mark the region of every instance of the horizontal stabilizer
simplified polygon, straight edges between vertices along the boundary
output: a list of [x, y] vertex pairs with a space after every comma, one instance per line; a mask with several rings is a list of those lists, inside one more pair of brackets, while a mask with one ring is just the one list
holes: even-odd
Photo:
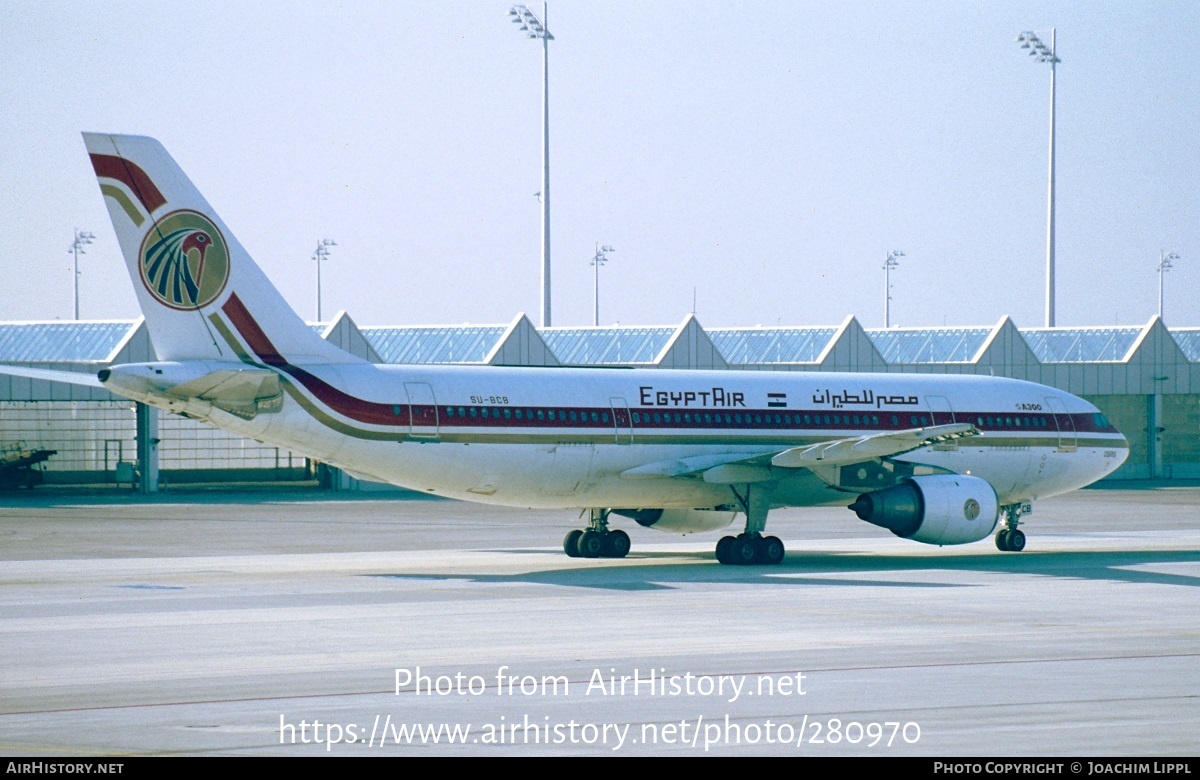
[[0, 364], [0, 373], [15, 376], [99, 388], [102, 384], [96, 374], [56, 370], [31, 368]]
[[200, 398], [206, 400], [220, 400], [232, 402], [251, 402], [257, 399], [278, 396], [280, 392], [279, 375], [272, 371], [259, 369], [248, 368], [215, 371], [203, 377], [172, 387], [167, 393], [182, 398]]
[[258, 414], [278, 412], [282, 409], [283, 396], [279, 375], [272, 370], [245, 366], [225, 368], [220, 363], [198, 361], [182, 363], [177, 362], [126, 364], [103, 370], [98, 374], [104, 386], [121, 395], [148, 403], [198, 400], [245, 419], [251, 419]]
[[820, 465], [843, 465], [878, 458], [893, 456], [932, 445], [979, 434], [979, 430], [969, 423], [958, 423], [903, 430], [860, 437], [839, 439], [790, 449], [775, 455], [771, 461], [772, 465], [785, 468], [802, 468]]

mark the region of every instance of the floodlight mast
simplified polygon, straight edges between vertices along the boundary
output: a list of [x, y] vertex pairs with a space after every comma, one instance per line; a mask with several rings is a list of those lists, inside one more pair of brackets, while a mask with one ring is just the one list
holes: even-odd
[[890, 305], [891, 297], [890, 270], [899, 266], [898, 258], [906, 256], [904, 252], [899, 250], [894, 250], [887, 253], [883, 268], [885, 271], [885, 296], [884, 319], [884, 328], [890, 328]]
[[79, 320], [79, 280], [80, 274], [78, 257], [85, 253], [84, 246], [92, 244], [95, 237], [93, 233], [74, 228], [74, 240], [68, 251], [74, 255], [73, 274], [73, 320]]
[[509, 12], [513, 22], [521, 25], [520, 30], [527, 33], [527, 38], [541, 39], [543, 50], [543, 161], [541, 200], [542, 208], [542, 291], [541, 296], [542, 312], [541, 327], [551, 327], [551, 295], [550, 208], [548, 76], [548, 42], [555, 39], [544, 22], [548, 17], [547, 5], [543, 2], [543, 13], [541, 19], [524, 4], [514, 5]]
[[1174, 267], [1173, 261], [1180, 259], [1179, 253], [1171, 252], [1169, 253], [1160, 251], [1160, 261], [1157, 267], [1159, 278], [1159, 299], [1158, 314], [1160, 319], [1163, 319], [1164, 305], [1164, 277], [1166, 272]]
[[595, 268], [594, 295], [594, 326], [599, 326], [599, 306], [598, 283], [598, 275], [599, 267], [607, 262], [608, 258], [606, 253], [616, 251], [613, 247], [607, 245], [601, 246], [597, 241], [595, 252], [590, 264]]
[[328, 247], [337, 246], [336, 242], [331, 239], [322, 239], [318, 243], [312, 259], [316, 262], [316, 322], [323, 322], [322, 313], [322, 296], [321, 273], [321, 264], [330, 254]]
[[1051, 27], [1049, 48], [1033, 31], [1026, 31], [1019, 34], [1015, 40], [1035, 58], [1038, 63], [1050, 63], [1050, 107], [1048, 211], [1045, 327], [1055, 327], [1055, 263], [1054, 259], [1055, 245], [1055, 87], [1056, 65], [1061, 61], [1056, 55], [1056, 29]]

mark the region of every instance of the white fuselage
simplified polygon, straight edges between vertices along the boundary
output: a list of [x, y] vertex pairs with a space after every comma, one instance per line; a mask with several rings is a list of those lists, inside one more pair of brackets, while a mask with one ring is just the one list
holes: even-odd
[[[418, 367], [351, 365], [276, 366], [285, 391], [281, 409], [245, 420], [197, 400], [169, 401], [150, 393], [138, 399], [207, 419], [216, 425], [378, 480], [437, 495], [501, 505], [540, 507], [713, 507], [730, 501], [730, 487], [694, 477], [638, 477], [623, 473], [651, 464], [714, 456], [769, 454], [812, 443], [955, 422], [974, 424], [981, 433], [952, 444], [924, 447], [893, 459], [930, 470], [969, 474], [989, 481], [1002, 504], [1017, 503], [1075, 490], [1113, 471], [1127, 455], [1127, 443], [1087, 402], [1064, 392], [1028, 382], [990, 377], [892, 374], [525, 368], [441, 366]], [[772, 506], [846, 504], [865, 489], [855, 485], [832, 487], [806, 468], [772, 469]]]

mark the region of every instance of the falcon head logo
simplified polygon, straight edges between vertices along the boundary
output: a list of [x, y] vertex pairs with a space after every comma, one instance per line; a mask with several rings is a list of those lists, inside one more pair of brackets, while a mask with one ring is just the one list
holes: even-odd
[[171, 308], [182, 310], [198, 309], [209, 304], [221, 294], [228, 280], [230, 267], [227, 244], [220, 232], [208, 218], [197, 212], [181, 210], [169, 214], [158, 220], [145, 237], [140, 252], [140, 273], [144, 286], [158, 301]]

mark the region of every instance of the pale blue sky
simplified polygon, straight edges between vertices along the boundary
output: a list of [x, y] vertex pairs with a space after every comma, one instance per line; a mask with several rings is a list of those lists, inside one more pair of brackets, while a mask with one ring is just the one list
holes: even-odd
[[[882, 325], [883, 257], [893, 247], [908, 253], [894, 279], [893, 323], [905, 326], [989, 325], [1008, 313], [1021, 328], [1043, 324], [1049, 74], [1012, 41], [1019, 30], [1058, 31], [1058, 325], [1144, 324], [1157, 310], [1157, 259], [1164, 248], [1183, 255], [1167, 278], [1166, 323], [1200, 327], [1200, 152], [1195, 121], [1200, 103], [1200, 5], [1192, 2], [613, 2], [554, 0], [550, 3], [552, 205], [555, 325], [591, 324], [593, 242], [616, 247], [601, 275], [601, 318], [604, 323], [674, 324], [691, 308], [694, 286], [703, 325], [835, 325], [852, 313], [868, 328]], [[301, 314], [314, 317], [313, 248], [320, 237], [338, 241], [325, 272], [325, 313], [344, 308], [361, 324], [504, 323], [523, 310], [537, 323], [539, 310], [541, 50], [508, 22], [508, 2], [304, 3], [0, 2], [1, 159], [0, 320], [70, 318], [72, 227], [91, 229], [99, 238], [81, 261], [83, 318], [133, 318], [137, 305], [78, 132], [86, 130], [147, 134], [160, 139]]]

